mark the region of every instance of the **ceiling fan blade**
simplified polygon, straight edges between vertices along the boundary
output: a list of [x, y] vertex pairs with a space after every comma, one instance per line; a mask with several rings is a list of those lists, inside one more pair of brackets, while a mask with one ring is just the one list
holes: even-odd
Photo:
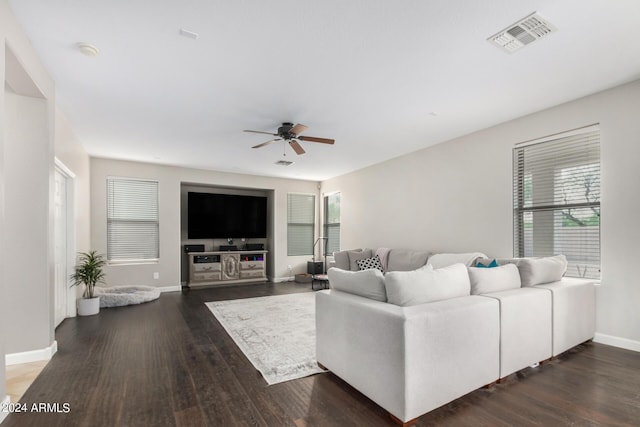
[[290, 133], [295, 134], [293, 135], [298, 135], [306, 130], [308, 127], [304, 125], [300, 124], [296, 124], [290, 129]]
[[276, 142], [282, 140], [279, 138], [278, 138], [271, 140], [254, 146], [251, 148], [259, 148], [264, 146], [269, 145]]
[[243, 132], [248, 132], [252, 133], [265, 134], [274, 136], [278, 136], [278, 134], [276, 133], [269, 132], [263, 131], [247, 130], [243, 130]]
[[329, 144], [334, 144], [335, 140], [326, 138], [313, 137], [309, 136], [300, 136], [298, 139], [305, 141], [315, 142]]
[[289, 143], [290, 145], [297, 154], [300, 155], [305, 153], [305, 151], [296, 140], [290, 140]]

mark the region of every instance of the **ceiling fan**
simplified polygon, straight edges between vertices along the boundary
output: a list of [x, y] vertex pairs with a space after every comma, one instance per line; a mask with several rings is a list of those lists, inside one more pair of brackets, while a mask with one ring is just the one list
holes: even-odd
[[304, 125], [285, 122], [278, 128], [277, 133], [263, 131], [247, 130], [243, 130], [246, 132], [265, 134], [277, 137], [277, 138], [268, 141], [254, 146], [251, 148], [259, 148], [283, 140], [287, 142], [298, 155], [304, 154], [305, 150], [301, 146], [298, 141], [304, 141], [328, 144], [334, 144], [335, 140], [331, 139], [308, 136], [299, 136], [299, 134], [305, 131], [308, 127]]

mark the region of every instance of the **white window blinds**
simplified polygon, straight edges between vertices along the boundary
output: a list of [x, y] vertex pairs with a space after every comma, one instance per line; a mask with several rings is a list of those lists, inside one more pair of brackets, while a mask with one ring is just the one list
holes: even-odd
[[287, 253], [289, 256], [302, 255], [312, 255], [313, 251], [315, 220], [315, 195], [289, 193], [287, 200]]
[[565, 254], [569, 264], [566, 275], [573, 277], [600, 278], [600, 133], [596, 125], [582, 131], [557, 136], [552, 139], [514, 148], [514, 255], [519, 256], [546, 256], [556, 254]]
[[340, 251], [340, 207], [341, 197], [340, 193], [334, 193], [324, 197], [324, 219], [325, 223], [324, 225], [325, 231], [324, 235], [328, 238], [326, 242], [326, 255], [330, 256], [335, 252]]
[[158, 182], [145, 180], [108, 177], [107, 182], [107, 257], [110, 262], [132, 262], [144, 260], [155, 260], [159, 258], [159, 233]]

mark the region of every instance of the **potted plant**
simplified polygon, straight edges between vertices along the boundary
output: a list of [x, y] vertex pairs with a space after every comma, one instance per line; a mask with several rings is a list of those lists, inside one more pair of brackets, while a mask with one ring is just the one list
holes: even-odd
[[78, 299], [77, 304], [77, 309], [78, 315], [83, 316], [98, 314], [100, 306], [99, 297], [94, 296], [94, 290], [97, 283], [103, 282], [104, 274], [103, 268], [106, 263], [103, 255], [99, 254], [94, 250], [89, 252], [80, 252], [78, 255], [79, 264], [75, 267], [75, 273], [71, 274], [72, 286], [78, 286], [84, 284], [85, 288], [82, 298]]

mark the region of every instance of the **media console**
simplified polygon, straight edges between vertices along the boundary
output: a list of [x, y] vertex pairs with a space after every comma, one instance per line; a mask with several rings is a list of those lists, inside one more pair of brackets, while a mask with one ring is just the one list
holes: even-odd
[[189, 252], [189, 276], [188, 287], [223, 285], [241, 283], [253, 283], [263, 281], [267, 281], [266, 270], [266, 259], [267, 251], [215, 251], [211, 252]]

